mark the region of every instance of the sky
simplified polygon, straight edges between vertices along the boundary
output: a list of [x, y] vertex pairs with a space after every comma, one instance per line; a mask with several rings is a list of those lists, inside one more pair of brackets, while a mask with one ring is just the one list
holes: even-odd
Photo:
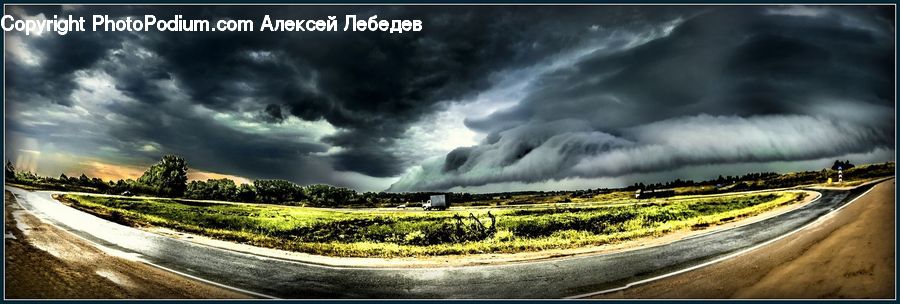
[[114, 18], [152, 14], [161, 18], [236, 19], [320, 19], [351, 14], [382, 19], [419, 19], [424, 24], [421, 32], [82, 32], [34, 35], [8, 31], [5, 36], [5, 154], [18, 168], [49, 176], [86, 174], [107, 179], [134, 178], [166, 153], [186, 158], [192, 179], [229, 178], [242, 183], [257, 179], [285, 179], [300, 184], [324, 183], [366, 191], [444, 190], [482, 192], [600, 188], [676, 179], [701, 179], [763, 171], [819, 170], [842, 158], [859, 164], [895, 160], [895, 18], [892, 6], [184, 6], [4, 6], [16, 18], [46, 19], [52, 16], [106, 14]]

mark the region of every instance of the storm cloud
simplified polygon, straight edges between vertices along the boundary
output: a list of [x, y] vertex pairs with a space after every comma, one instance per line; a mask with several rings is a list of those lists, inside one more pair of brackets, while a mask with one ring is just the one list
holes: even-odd
[[890, 7], [860, 7], [564, 6], [6, 6], [16, 17], [47, 18], [54, 15], [108, 14], [112, 17], [151, 15], [215, 20], [223, 18], [261, 20], [265, 14], [284, 19], [315, 19], [352, 14], [390, 19], [422, 19], [424, 31], [400, 34], [365, 32], [287, 33], [254, 32], [162, 33], [158, 32], [46, 34], [34, 37], [12, 32], [6, 34], [7, 154], [16, 155], [21, 149], [62, 151], [125, 164], [148, 164], [164, 153], [182, 154], [194, 168], [252, 178], [284, 178], [300, 183], [327, 183], [367, 190], [414, 190], [477, 186], [508, 182], [538, 183], [572, 177], [603, 177], [642, 172], [664, 171], [691, 165], [806, 160], [893, 148], [894, 16]]
[[893, 24], [873, 9], [839, 11], [826, 8], [804, 8], [805, 14], [796, 15], [796, 8], [740, 9], [706, 11], [679, 24], [666, 36], [622, 52], [591, 55], [570, 66], [540, 77], [531, 91], [516, 105], [480, 118], [466, 120], [466, 126], [489, 134], [481, 145], [456, 149], [443, 158], [435, 158], [401, 179], [390, 190], [442, 189], [510, 182], [534, 183], [575, 177], [590, 178], [663, 171], [695, 165], [810, 160], [893, 148], [894, 129]]
[[628, 174], [658, 172], [686, 166], [725, 163], [764, 162], [788, 160], [806, 160], [854, 153], [869, 152], [874, 143], [886, 148], [891, 143], [881, 142], [886, 136], [880, 130], [815, 117], [792, 115], [773, 115], [744, 118], [736, 116], [712, 116], [702, 115], [666, 120], [621, 130], [621, 137], [595, 130], [585, 121], [572, 119], [528, 124], [499, 132], [490, 143], [453, 150], [443, 159], [432, 160], [394, 184], [391, 189], [444, 189], [514, 181], [529, 183], [570, 178], [614, 177]]

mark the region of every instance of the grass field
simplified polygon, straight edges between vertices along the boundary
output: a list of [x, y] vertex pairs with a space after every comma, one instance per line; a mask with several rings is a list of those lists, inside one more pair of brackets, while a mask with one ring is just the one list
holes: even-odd
[[[619, 199], [615, 205], [605, 203], [547, 204], [499, 208], [454, 208], [439, 213], [409, 210], [352, 209], [340, 210], [257, 204], [224, 204], [165, 199], [123, 198], [68, 194], [60, 198], [69, 205], [116, 222], [132, 226], [159, 226], [259, 246], [332, 256], [387, 257], [488, 253], [509, 253], [557, 248], [569, 248], [604, 244], [647, 236], [655, 236], [685, 229], [699, 229], [753, 215], [784, 205], [800, 202], [805, 194], [797, 192], [765, 193], [647, 200]], [[495, 217], [496, 223], [492, 225], [488, 212]]]

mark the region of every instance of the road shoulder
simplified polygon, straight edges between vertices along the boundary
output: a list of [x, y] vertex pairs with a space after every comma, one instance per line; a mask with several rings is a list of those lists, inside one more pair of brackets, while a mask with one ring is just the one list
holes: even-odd
[[783, 298], [787, 299], [806, 298], [814, 299], [831, 298], [874, 298], [885, 299], [894, 298], [895, 274], [895, 180], [889, 180], [876, 185], [873, 190], [849, 206], [829, 216], [813, 226], [759, 249], [713, 265], [621, 291], [600, 295], [595, 298]]
[[156, 268], [138, 261], [112, 255], [75, 236], [52, 225], [46, 224], [20, 207], [11, 193], [6, 191], [4, 195], [5, 207], [5, 234], [6, 298], [27, 299], [71, 299], [76, 298], [111, 299], [123, 298], [138, 299], [173, 298], [179, 299], [194, 298], [211, 298], [215, 299], [248, 298], [245, 295], [188, 279], [179, 275]]

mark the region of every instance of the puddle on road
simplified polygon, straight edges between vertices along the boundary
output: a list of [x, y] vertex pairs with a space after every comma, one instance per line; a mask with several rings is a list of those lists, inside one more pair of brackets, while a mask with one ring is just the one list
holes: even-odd
[[24, 223], [24, 219], [25, 211], [21, 210], [17, 210], [12, 212], [13, 217], [14, 217], [16, 228], [20, 231], [21, 231], [24, 236], [28, 236], [31, 232], [31, 227]]
[[96, 259], [96, 255], [86, 251], [64, 238], [64, 236], [55, 233], [46, 226], [47, 224], [40, 223], [38, 219], [32, 217], [27, 211], [21, 209], [12, 212], [16, 227], [22, 234], [27, 242], [36, 248], [46, 252], [57, 258], [67, 261], [81, 263], [89, 263]]

